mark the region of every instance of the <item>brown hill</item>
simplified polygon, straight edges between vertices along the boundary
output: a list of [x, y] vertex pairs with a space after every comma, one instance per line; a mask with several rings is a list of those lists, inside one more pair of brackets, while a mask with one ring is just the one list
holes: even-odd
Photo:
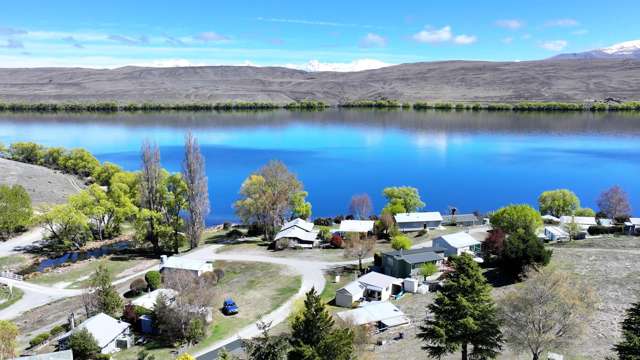
[[60, 102], [69, 101], [176, 102], [268, 101], [282, 103], [304, 99], [318, 99], [333, 104], [361, 99], [395, 99], [405, 101], [468, 101], [491, 102], [536, 101], [583, 101], [598, 100], [610, 97], [631, 100], [640, 100], [640, 60], [545, 60], [526, 62], [501, 62], [455, 61], [404, 64], [375, 70], [347, 73], [323, 72], [310, 72], [274, 67], [223, 66], [167, 68], [126, 67], [110, 70], [67, 68], [0, 69], [0, 100], [7, 101], [43, 102], [51, 101]]

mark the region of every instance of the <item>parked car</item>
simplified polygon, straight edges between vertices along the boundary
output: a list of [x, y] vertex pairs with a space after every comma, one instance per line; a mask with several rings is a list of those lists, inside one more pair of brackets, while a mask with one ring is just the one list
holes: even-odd
[[229, 298], [224, 301], [222, 310], [223, 314], [228, 315], [234, 315], [238, 313], [239, 309], [237, 305], [234, 301], [233, 299]]

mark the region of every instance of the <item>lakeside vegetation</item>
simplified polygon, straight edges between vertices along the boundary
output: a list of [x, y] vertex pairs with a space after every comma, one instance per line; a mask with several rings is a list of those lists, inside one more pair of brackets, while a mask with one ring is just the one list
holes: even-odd
[[279, 110], [304, 111], [321, 111], [329, 108], [411, 110], [421, 111], [428, 110], [451, 111], [498, 111], [531, 112], [597, 112], [640, 111], [640, 101], [620, 102], [595, 102], [581, 103], [559, 102], [533, 102], [499, 103], [435, 102], [419, 101], [412, 103], [389, 99], [382, 100], [358, 100], [340, 103], [334, 106], [318, 100], [304, 100], [287, 103], [263, 102], [224, 102], [208, 103], [204, 102], [182, 103], [121, 103], [113, 101], [89, 103], [50, 103], [42, 102], [34, 103], [18, 102], [14, 103], [0, 102], [0, 112], [27, 113], [80, 113], [84, 112], [95, 113], [111, 113], [124, 112], [128, 113], [173, 111], [182, 112], [266, 111]]
[[44, 113], [67, 112], [91, 112], [104, 113], [127, 112], [147, 112], [170, 111], [186, 111], [190, 112], [201, 111], [238, 111], [242, 110], [255, 111], [261, 111], [282, 109], [293, 110], [321, 110], [329, 105], [321, 101], [311, 100], [303, 100], [285, 104], [269, 102], [227, 102], [207, 103], [203, 102], [185, 103], [152, 103], [148, 102], [140, 103], [130, 103], [124, 104], [113, 101], [89, 103], [47, 103], [43, 102], [33, 103], [20, 102], [12, 103], [4, 103], [0, 102], [0, 111], [9, 112], [35, 112]]

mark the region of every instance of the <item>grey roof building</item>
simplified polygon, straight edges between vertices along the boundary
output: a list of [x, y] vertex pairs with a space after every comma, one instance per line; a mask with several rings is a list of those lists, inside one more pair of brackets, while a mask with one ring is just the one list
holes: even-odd
[[43, 354], [39, 354], [30, 356], [22, 357], [13, 360], [73, 360], [73, 354], [71, 350], [65, 350], [61, 351]]
[[384, 274], [395, 277], [404, 278], [412, 276], [416, 270], [426, 263], [433, 263], [440, 266], [444, 259], [444, 249], [433, 247], [426, 247], [407, 250], [400, 250], [388, 252], [382, 254], [382, 265]]

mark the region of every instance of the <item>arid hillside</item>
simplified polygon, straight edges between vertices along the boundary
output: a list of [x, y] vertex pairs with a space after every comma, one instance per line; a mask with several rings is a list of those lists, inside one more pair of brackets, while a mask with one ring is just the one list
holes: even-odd
[[577, 102], [615, 98], [623, 100], [640, 100], [640, 61], [636, 60], [551, 60], [524, 62], [501, 62], [455, 61], [404, 64], [375, 70], [347, 73], [323, 72], [309, 72], [273, 67], [221, 66], [199, 67], [155, 68], [127, 67], [110, 70], [71, 68], [0, 69], [0, 101], [43, 102], [81, 102], [100, 101], [137, 102], [213, 102], [236, 101], [267, 101], [281, 103], [304, 99], [317, 99], [333, 104], [362, 99], [395, 99], [403, 101], [473, 101], [486, 102], [553, 101]]

